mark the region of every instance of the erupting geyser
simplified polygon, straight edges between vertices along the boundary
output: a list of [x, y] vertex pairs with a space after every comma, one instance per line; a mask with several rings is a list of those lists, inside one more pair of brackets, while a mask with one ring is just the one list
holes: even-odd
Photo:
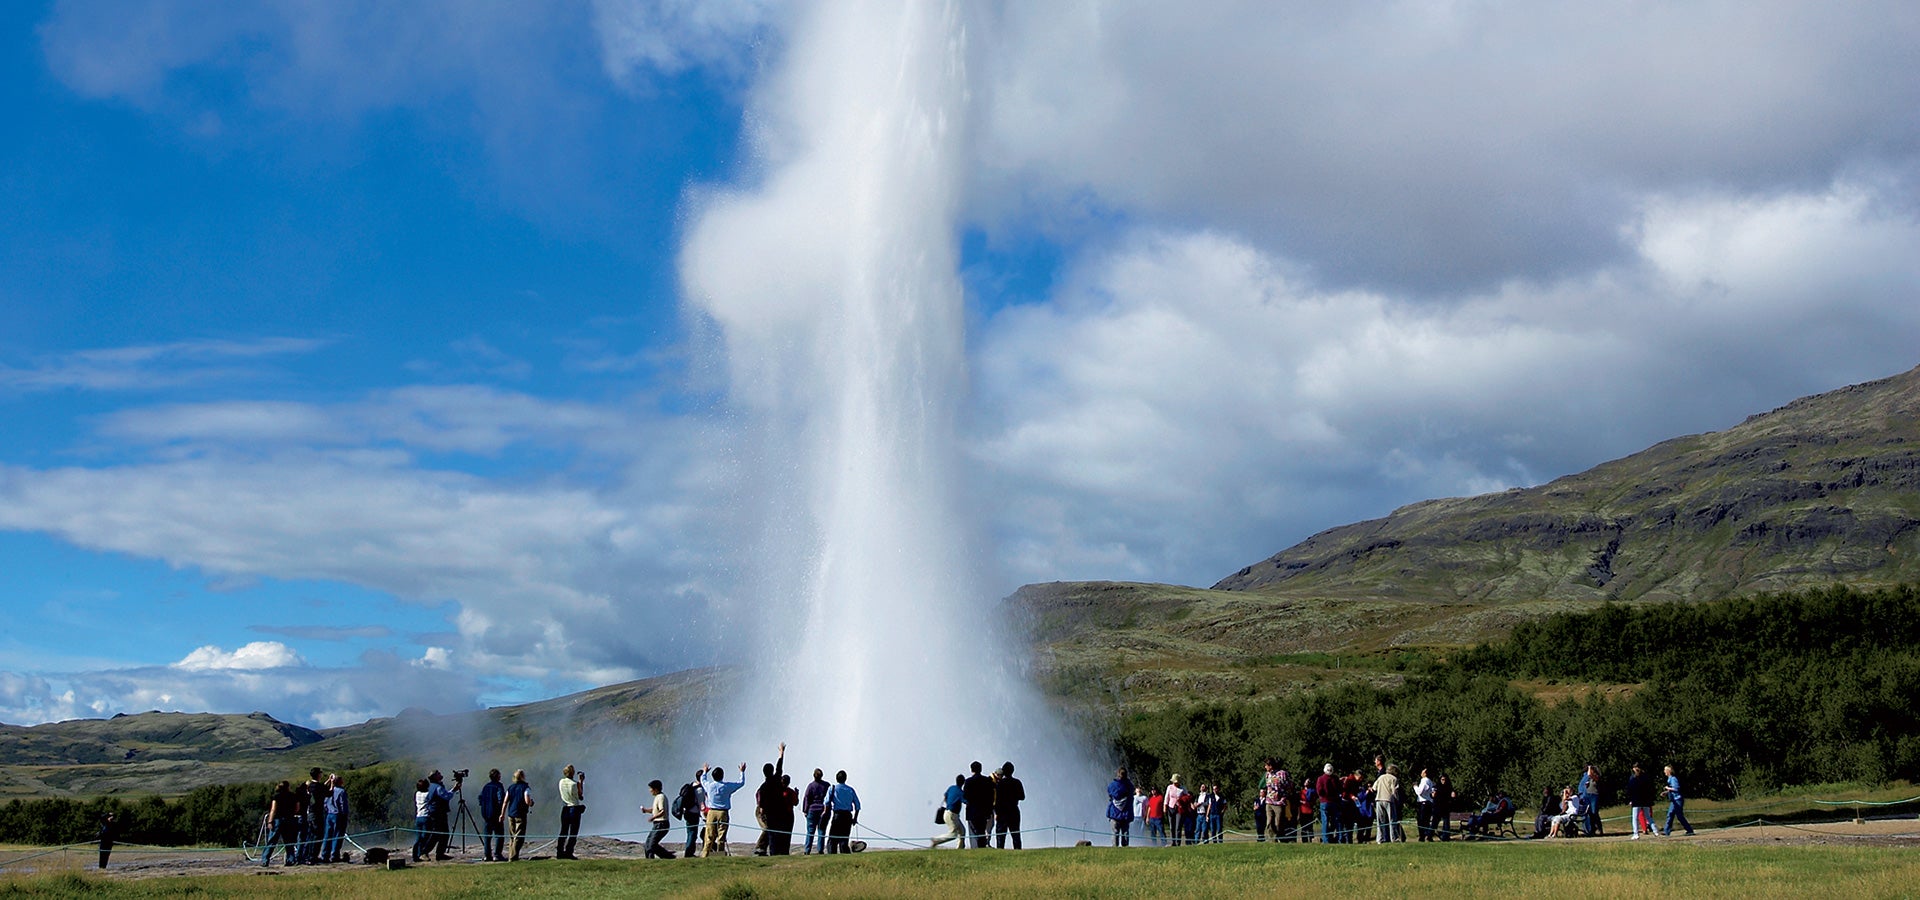
[[753, 553], [756, 618], [766, 625], [751, 693], [717, 709], [726, 745], [761, 754], [784, 738], [798, 786], [813, 766], [848, 770], [868, 809], [862, 824], [887, 835], [931, 834], [931, 806], [969, 761], [1015, 761], [1028, 788], [1028, 825], [1098, 820], [1104, 781], [1007, 662], [958, 499], [957, 413], [965, 387], [963, 291], [958, 279], [955, 223], [964, 172], [967, 90], [965, 28], [957, 8], [915, 3], [831, 4], [816, 6], [799, 25], [782, 64], [753, 95], [750, 136], [761, 178], [706, 198], [692, 221], [681, 264], [687, 297], [722, 327], [733, 401], [759, 437], [749, 457], [769, 521], [767, 545]]

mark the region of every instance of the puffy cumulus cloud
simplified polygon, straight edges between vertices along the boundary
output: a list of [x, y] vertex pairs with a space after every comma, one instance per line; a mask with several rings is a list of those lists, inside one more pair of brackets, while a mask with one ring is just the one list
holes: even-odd
[[1920, 341], [1920, 259], [1897, 248], [1920, 246], [1920, 222], [1846, 185], [1765, 199], [1717, 194], [1649, 200], [1623, 238], [1635, 248], [1631, 260], [1585, 275], [1549, 281], [1515, 280], [1443, 305], [1392, 292], [1324, 289], [1248, 241], [1218, 232], [1149, 231], [1082, 262], [1049, 303], [1001, 310], [981, 335], [976, 374], [983, 403], [974, 453], [1010, 501], [994, 514], [1013, 572], [1022, 579], [1129, 577], [1205, 584], [1318, 530], [1423, 498], [1484, 492], [1576, 471], [1679, 433], [1724, 427], [1793, 397], [1909, 369]]
[[256, 641], [244, 645], [230, 652], [216, 645], [207, 645], [196, 649], [174, 664], [173, 668], [189, 671], [232, 670], [263, 670], [306, 665], [305, 661], [291, 647], [276, 641]]
[[[150, 457], [116, 465], [40, 469], [0, 465], [0, 529], [46, 532], [81, 547], [155, 559], [220, 578], [318, 579], [362, 586], [424, 604], [456, 603], [454, 638], [407, 665], [559, 687], [605, 683], [709, 661], [705, 640], [719, 612], [739, 612], [715, 578], [712, 554], [730, 528], [729, 494], [716, 446], [722, 435], [699, 420], [666, 418], [627, 406], [593, 407], [473, 388], [396, 389], [342, 404], [174, 405], [138, 410], [102, 420], [100, 435], [158, 447]], [[432, 468], [416, 462], [414, 450], [492, 453], [525, 444], [548, 446], [580, 456], [580, 479], [545, 470], [528, 480]], [[172, 669], [187, 671], [300, 668], [279, 642], [259, 642], [235, 651], [201, 647]], [[252, 427], [254, 413], [268, 420], [319, 424], [314, 428]], [[327, 436], [319, 446], [306, 445], [314, 433]], [[349, 619], [353, 628], [383, 627]]]
[[1480, 290], [1511, 277], [1555, 278], [1630, 259], [1638, 248], [1618, 232], [1649, 195], [1709, 188], [1743, 195], [1815, 190], [1837, 178], [1890, 170], [1913, 176], [1920, 147], [1920, 70], [1909, 63], [1920, 40], [1920, 12], [1898, 1], [1825, 6], [1788, 2], [1620, 6], [1575, 4], [1374, 2], [1340, 4], [1241, 2], [1115, 4], [1080, 2], [1007, 4], [976, 43], [983, 58], [976, 204], [985, 219], [1032, 216], [1069, 229], [1076, 216], [1114, 211], [1134, 220], [1224, 228], [1335, 283], [1402, 289]]

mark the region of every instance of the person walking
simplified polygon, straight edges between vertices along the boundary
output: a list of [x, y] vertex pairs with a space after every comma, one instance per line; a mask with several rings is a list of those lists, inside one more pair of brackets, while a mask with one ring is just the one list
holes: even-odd
[[965, 816], [974, 849], [988, 848], [993, 822], [995, 785], [992, 779], [981, 774], [982, 764], [976, 760], [969, 765], [971, 773], [962, 784], [965, 803]]
[[518, 861], [526, 839], [528, 817], [534, 802], [524, 770], [516, 770], [513, 777], [513, 783], [507, 787], [503, 809], [508, 840], [508, 861]]
[[648, 819], [651, 828], [646, 844], [645, 859], [673, 859], [677, 858], [673, 852], [662, 848], [661, 843], [670, 828], [669, 807], [663, 784], [659, 779], [649, 781], [648, 786], [651, 796]]
[[853, 826], [857, 824], [861, 803], [856, 791], [846, 783], [847, 774], [843, 769], [836, 773], [835, 784], [830, 788], [828, 796], [828, 823], [827, 854], [843, 854], [851, 852], [849, 837]]
[[1674, 822], [1678, 820], [1688, 837], [1695, 833], [1693, 828], [1684, 815], [1684, 799], [1681, 788], [1681, 783], [1670, 764], [1664, 767], [1666, 785], [1662, 791], [1669, 803], [1663, 835], [1670, 836]]
[[964, 776], [956, 775], [953, 785], [948, 786], [944, 791], [939, 812], [937, 816], [937, 823], [946, 826], [948, 830], [946, 834], [934, 837], [930, 844], [930, 849], [937, 849], [941, 844], [951, 841], [957, 842], [956, 849], [964, 849], [966, 845], [965, 829], [962, 823], [961, 810], [964, 799]]
[[824, 773], [817, 767], [813, 772], [813, 779], [806, 788], [801, 802], [802, 812], [806, 821], [806, 830], [803, 854], [810, 855], [816, 852], [816, 835], [818, 839], [818, 852], [825, 853], [825, 804], [830, 785], [823, 777]]
[[1372, 786], [1375, 823], [1377, 832], [1376, 843], [1384, 844], [1396, 841], [1397, 813], [1397, 798], [1400, 787], [1397, 764], [1386, 766], [1377, 777]]
[[483, 832], [482, 837], [483, 861], [505, 861], [505, 810], [506, 788], [501, 781], [501, 772], [496, 768], [490, 770], [488, 783], [481, 788], [478, 797]]
[[1286, 828], [1285, 821], [1287, 809], [1289, 805], [1284, 788], [1287, 775], [1279, 768], [1277, 760], [1268, 757], [1263, 763], [1264, 772], [1259, 790], [1258, 820], [1263, 820], [1263, 831], [1271, 835], [1276, 843], [1285, 839]]
[[558, 786], [558, 796], [562, 807], [560, 811], [560, 822], [555, 855], [555, 859], [578, 860], [575, 852], [582, 818], [585, 809], [584, 796], [584, 776], [576, 779], [576, 769], [571, 763], [564, 767]]
[[1651, 818], [1651, 808], [1653, 804], [1654, 792], [1652, 779], [1646, 775], [1638, 764], [1631, 766], [1630, 775], [1625, 788], [1630, 810], [1630, 828], [1633, 840], [1638, 840], [1644, 832], [1650, 834], [1656, 833]]
[[1130, 830], [1133, 817], [1133, 800], [1135, 789], [1124, 766], [1117, 770], [1115, 778], [1109, 783], [1107, 790], [1109, 801], [1107, 816], [1112, 824], [1113, 832], [1113, 847], [1129, 847]]
[[727, 836], [733, 793], [745, 786], [746, 762], [739, 765], [740, 779], [736, 782], [725, 781], [725, 770], [717, 765], [711, 768], [703, 786], [706, 792], [706, 832], [702, 856], [729, 855]]

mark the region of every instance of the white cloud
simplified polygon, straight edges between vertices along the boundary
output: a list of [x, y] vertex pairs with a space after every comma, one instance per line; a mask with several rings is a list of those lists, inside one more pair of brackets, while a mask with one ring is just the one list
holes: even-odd
[[601, 43], [602, 60], [609, 77], [620, 84], [632, 84], [644, 72], [671, 76], [696, 67], [712, 68], [725, 77], [738, 78], [750, 70], [749, 54], [759, 42], [777, 35], [775, 27], [785, 16], [786, 0], [738, 0], [722, 3], [691, 0], [593, 0], [594, 24]]
[[321, 349], [327, 342], [314, 339], [273, 337], [250, 340], [202, 340], [82, 350], [46, 356], [21, 366], [0, 365], [0, 389], [37, 390], [151, 391], [216, 381], [233, 381], [260, 375], [259, 361], [274, 357], [302, 355]]
[[[709, 661], [703, 641], [716, 609], [730, 603], [727, 586], [714, 580], [716, 547], [732, 525], [717, 430], [694, 419], [668, 419], [636, 407], [552, 401], [482, 388], [449, 386], [394, 389], [334, 405], [244, 402], [169, 405], [124, 411], [101, 420], [102, 438], [153, 447], [153, 458], [115, 465], [40, 469], [0, 465], [0, 529], [46, 532], [83, 548], [130, 554], [204, 572], [210, 579], [315, 579], [357, 585], [426, 605], [457, 601], [457, 642], [421, 659], [441, 668], [457, 657], [465, 673], [558, 685], [610, 682]], [[548, 449], [576, 462], [582, 478], [551, 470], [489, 476], [420, 466], [416, 452], [500, 453], [514, 446]], [[264, 642], [227, 654], [217, 648], [198, 649], [181, 664], [200, 670], [232, 660], [259, 660], [279, 643]], [[348, 615], [345, 629], [370, 627]]]
[[1442, 305], [1395, 293], [1323, 290], [1242, 239], [1215, 232], [1147, 232], [1082, 264], [1049, 304], [1003, 309], [981, 336], [977, 373], [984, 419], [974, 452], [1012, 499], [994, 513], [1017, 575], [1025, 579], [1128, 577], [1207, 583], [1311, 533], [1430, 496], [1471, 494], [1575, 471], [1679, 433], [1727, 426], [1795, 396], [1909, 369], [1920, 341], [1920, 258], [1895, 248], [1920, 246], [1920, 222], [1866, 202], [1856, 185], [1763, 199], [1717, 196], [1650, 200], [1631, 232], [1636, 259], [1592, 274], [1542, 283], [1519, 280]]
[[261, 670], [305, 666], [306, 662], [291, 647], [276, 641], [258, 641], [248, 643], [230, 652], [216, 645], [207, 645], [196, 649], [171, 667], [186, 671], [241, 670]]
[[1120, 4], [1084, 1], [1009, 4], [981, 42], [980, 215], [1070, 222], [1075, 208], [1116, 211], [1132, 220], [1223, 228], [1334, 283], [1426, 289], [1482, 288], [1514, 276], [1548, 280], [1631, 258], [1633, 247], [1616, 233], [1646, 194], [1707, 188], [1743, 194], [1801, 191], [1889, 166], [1913, 176], [1920, 147], [1920, 80], [1910, 62], [1920, 39], [1920, 18], [1899, 2], [1823, 6], [1789, 2], [1639, 6], [1420, 2]]

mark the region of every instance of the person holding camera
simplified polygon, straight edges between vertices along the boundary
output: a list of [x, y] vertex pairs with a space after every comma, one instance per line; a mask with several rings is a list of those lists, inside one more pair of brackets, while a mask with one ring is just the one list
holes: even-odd
[[577, 860], [575, 853], [582, 816], [585, 808], [584, 797], [585, 772], [577, 772], [574, 766], [570, 764], [564, 768], [558, 788], [562, 808], [560, 814], [560, 827], [555, 853], [556, 859]]

